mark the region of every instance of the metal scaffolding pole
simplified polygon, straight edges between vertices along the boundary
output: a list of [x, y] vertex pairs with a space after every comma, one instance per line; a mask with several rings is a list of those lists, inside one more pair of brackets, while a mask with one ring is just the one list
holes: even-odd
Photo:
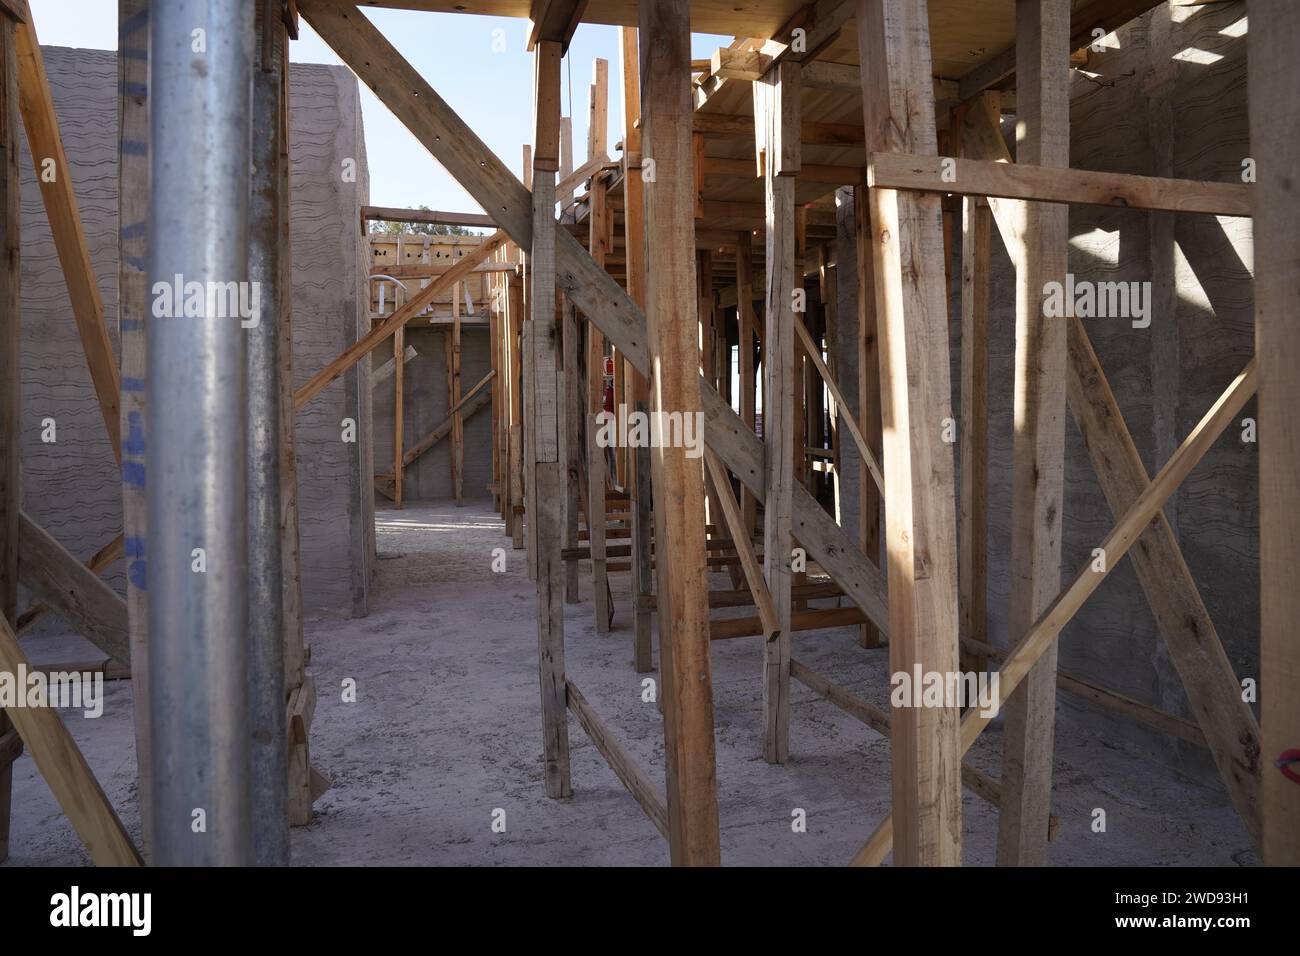
[[253, 302], [248, 263], [254, 0], [172, 0], [153, 4], [151, 30], [151, 154], [149, 284], [152, 306], [148, 328], [148, 522], [150, 653], [154, 862], [160, 865], [246, 865], [252, 863], [247, 622], [246, 550], [245, 313]]
[[258, 28], [258, 67], [253, 78], [252, 187], [250, 205], [249, 279], [259, 290], [260, 320], [248, 333], [247, 361], [248, 413], [247, 427], [249, 707], [252, 723], [251, 752], [252, 822], [256, 864], [281, 867], [289, 864], [288, 785], [284, 660], [280, 472], [280, 401], [281, 149], [282, 65], [287, 39], [281, 20], [283, 0], [262, 0]]

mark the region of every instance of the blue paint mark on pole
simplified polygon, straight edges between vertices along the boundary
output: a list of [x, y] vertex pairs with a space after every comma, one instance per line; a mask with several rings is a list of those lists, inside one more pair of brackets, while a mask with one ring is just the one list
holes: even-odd
[[128, 415], [128, 433], [122, 441], [122, 451], [124, 455], [143, 456], [145, 451], [145, 440], [142, 416], [139, 411], [131, 411]]
[[142, 463], [123, 460], [122, 465], [122, 473], [123, 483], [134, 487], [145, 488], [145, 467]]

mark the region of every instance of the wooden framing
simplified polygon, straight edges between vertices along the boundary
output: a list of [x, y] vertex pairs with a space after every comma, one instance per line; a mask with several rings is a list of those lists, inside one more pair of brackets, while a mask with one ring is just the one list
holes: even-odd
[[[954, 487], [952, 454], [938, 432], [949, 412], [947, 316], [941, 254], [942, 242], [938, 195], [867, 190], [880, 358], [884, 471], [887, 497], [886, 534], [889, 575], [890, 671], [954, 673], [958, 666], [955, 520], [951, 509]], [[868, 150], [936, 154], [928, 26], [924, 6], [896, 0], [858, 0], [857, 21]], [[950, 865], [960, 863], [960, 794], [956, 707], [899, 708], [891, 723], [893, 805], [898, 819], [895, 861], [902, 865]]]
[[[18, 70], [15, 43], [15, 22], [8, 16], [0, 15], [0, 236], [8, 253], [0, 271], [0, 614], [7, 634], [16, 625], [18, 610], [21, 488], [20, 481], [21, 435], [20, 426], [21, 387], [20, 362], [21, 338], [20, 195], [18, 128]], [[0, 758], [0, 862], [8, 857], [12, 791], [12, 764], [22, 750], [13, 746], [17, 733], [7, 712], [0, 710], [0, 741], [8, 741]]]
[[1280, 0], [1251, 0], [1250, 9], [1249, 65], [1251, 154], [1260, 165], [1256, 220], [1256, 353], [1260, 358], [1259, 445], [1260, 451], [1261, 721], [1264, 765], [1261, 792], [1263, 862], [1271, 866], [1300, 865], [1300, 785], [1282, 771], [1300, 755], [1300, 695], [1294, 693], [1300, 673], [1300, 653], [1293, 633], [1300, 609], [1293, 573], [1300, 527], [1294, 500], [1297, 467], [1300, 462], [1300, 431], [1293, 420], [1297, 397], [1297, 308], [1300, 304], [1300, 211], [1295, 187], [1300, 180], [1300, 153], [1295, 138], [1297, 102], [1294, 92], [1300, 45], [1300, 29], [1292, 6]]
[[[1043, 290], [1049, 282], [1065, 282], [1067, 270], [1068, 209], [1062, 205], [1023, 204], [1023, 245], [1013, 256], [1018, 265], [1016, 291], [1016, 367], [1012, 474], [1011, 591], [1008, 625], [1012, 633], [1024, 633], [1060, 589], [1061, 534], [1064, 505], [1065, 375], [1065, 323], [1044, 320]], [[1056, 681], [1056, 649], [1051, 643], [1028, 676], [1018, 694], [1009, 699], [1004, 720], [1003, 803], [999, 819], [998, 862], [1005, 865], [1045, 865], [1050, 804]], [[1069, 0], [1017, 0], [1018, 161], [1045, 167], [1069, 166]]]

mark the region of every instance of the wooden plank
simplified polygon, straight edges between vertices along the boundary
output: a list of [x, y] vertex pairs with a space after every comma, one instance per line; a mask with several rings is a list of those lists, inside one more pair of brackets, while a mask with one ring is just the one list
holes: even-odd
[[668, 812], [664, 797], [647, 774], [627, 752], [571, 680], [566, 679], [566, 698], [568, 707], [611, 769], [645, 812], [662, 836], [669, 838]]
[[[449, 416], [424, 437], [418, 444], [409, 448], [404, 456], [404, 463], [407, 468], [414, 460], [444, 439], [451, 433], [453, 418]], [[480, 392], [462, 399], [460, 415], [467, 421], [490, 403], [490, 392]], [[376, 481], [389, 483], [393, 482], [393, 474], [389, 472], [375, 475]]]
[[[990, 283], [991, 215], [987, 202], [968, 196], [963, 203], [961, 314], [961, 394], [959, 436], [961, 487], [959, 501], [959, 587], [960, 637], [987, 641], [988, 533], [988, 318]], [[974, 656], [964, 664], [970, 671], [984, 671], [987, 662]]]
[[[530, 196], [514, 175], [364, 16], [353, 10], [314, 0], [304, 0], [299, 6], [310, 24], [435, 157], [486, 208], [491, 208], [515, 242], [531, 242], [532, 220]], [[619, 351], [645, 375], [651, 368], [646, 315], [609, 275], [598, 268], [568, 229], [556, 224], [557, 285], [593, 319]], [[801, 488], [794, 489], [793, 508], [796, 536], [814, 559], [843, 585], [846, 593], [879, 627], [887, 624], [883, 581], [878, 570], [860, 557], [852, 541], [808, 492]], [[699, 380], [699, 402], [705, 417], [707, 440], [733, 474], [761, 499], [764, 492], [762, 445], [708, 383]]]
[[[1106, 558], [1104, 570], [1097, 571], [1091, 556], [1066, 589], [1042, 612], [1006, 656], [999, 671], [996, 705], [1001, 709], [1046, 652], [1052, 647], [1059, 633], [1120, 562], [1164, 504], [1256, 392], [1259, 378], [1256, 359], [1252, 359], [1210, 408], [1138, 498], [1122, 515], [1100, 546]], [[880, 825], [852, 860], [852, 865], [879, 865], [889, 853], [893, 839], [894, 824], [892, 813]], [[990, 722], [992, 709], [968, 708], [961, 721], [960, 755], [966, 753]]]
[[[6, 712], [23, 740], [26, 749], [97, 866], [143, 866], [143, 861], [57, 711], [51, 707], [17, 707]], [[0, 671], [16, 675], [29, 664], [7, 620], [0, 619]]]
[[754, 552], [749, 531], [745, 528], [743, 516], [733, 495], [729, 477], [714, 453], [706, 450], [705, 460], [715, 493], [715, 499], [718, 503], [732, 539], [736, 544], [737, 552], [746, 582], [752, 594], [766, 640], [770, 643], [779, 637], [780, 622], [773, 600]]
[[[456, 409], [461, 403], [461, 370], [462, 352], [459, 284], [453, 284], [452, 291], [453, 324], [450, 336], [449, 371], [449, 409]], [[464, 436], [464, 415], [458, 410], [449, 412], [452, 422], [450, 453], [452, 490], [457, 507], [463, 507]]]
[[[42, 56], [32, 23], [26, 21], [15, 26], [19, 104], [31, 154], [39, 168], [37, 178], [55, 246], [68, 291], [72, 314], [79, 333], [93, 385], [115, 457], [121, 462], [121, 440], [119, 401], [120, 385], [119, 374], [104, 318], [104, 310], [79, 213], [70, 167], [65, 153]], [[45, 162], [52, 161], [51, 175], [46, 175]]]
[[363, 206], [361, 210], [361, 218], [363, 222], [380, 220], [393, 222], [459, 226], [464, 227], [494, 228], [496, 224], [491, 217], [485, 214], [391, 207]]
[[870, 186], [980, 196], [989, 196], [1038, 202], [1092, 205], [1249, 218], [1255, 211], [1251, 185], [1183, 180], [1022, 164], [1011, 164], [950, 157], [930, 157], [902, 154], [872, 153], [865, 173]]
[[756, 148], [763, 152], [766, 211], [765, 246], [766, 278], [764, 352], [764, 404], [763, 423], [765, 452], [764, 573], [774, 606], [778, 636], [764, 645], [763, 710], [763, 757], [770, 763], [785, 763], [789, 748], [789, 668], [791, 623], [792, 523], [795, 449], [803, 446], [796, 436], [795, 402], [797, 383], [795, 362], [793, 294], [802, 284], [796, 265], [795, 208], [795, 175], [799, 162], [799, 139], [793, 133], [800, 125], [800, 66], [794, 62], [784, 63], [753, 85]]
[[[1066, 397], [1066, 339], [1064, 322], [1044, 321], [1043, 292], [1049, 282], [1066, 282], [1069, 227], [1067, 207], [1024, 202], [1019, 208], [1024, 223], [1022, 248], [1016, 255], [1016, 365], [1012, 483], [1009, 626], [1012, 633], [1025, 632], [1060, 591]], [[1045, 865], [1053, 757], [1057, 651], [1052, 643], [1006, 708], [1003, 745], [1003, 806], [999, 816], [998, 861], [1000, 865]], [[1069, 0], [1017, 0], [1018, 156], [1021, 163], [1036, 164], [1053, 176], [1069, 163]]]
[[506, 241], [508, 235], [499, 229], [474, 250], [463, 257], [450, 269], [417, 293], [401, 307], [385, 318], [369, 332], [314, 375], [294, 393], [294, 407], [299, 410], [335, 379], [347, 371], [391, 336], [395, 330], [417, 315], [437, 297], [450, 289], [476, 266], [487, 260], [494, 250]]
[[394, 389], [393, 501], [396, 509], [401, 511], [402, 505], [404, 470], [404, 431], [403, 422], [404, 400], [404, 370], [405, 354], [404, 325], [399, 325], [393, 335]]
[[884, 480], [878, 463], [853, 415], [849, 413], [843, 394], [834, 379], [811, 335], [801, 321], [796, 321], [793, 326], [805, 353], [812, 362], [818, 373], [838, 405], [838, 414], [840, 422], [848, 429], [878, 490], [884, 496]]
[[[738, 373], [740, 393], [740, 415], [742, 423], [753, 433], [756, 428], [756, 412], [755, 325], [752, 262], [752, 238], [749, 231], [743, 230], [736, 234], [736, 275], [737, 289], [736, 300], [738, 331]], [[756, 527], [757, 502], [753, 492], [742, 484], [741, 502], [745, 526], [751, 537]]]
[[[947, 298], [943, 272], [940, 197], [870, 188], [871, 251], [880, 357], [889, 601], [890, 669], [898, 671], [950, 674], [958, 670], [957, 585], [953, 458], [939, 431], [950, 410]], [[894, 0], [858, 0], [857, 17], [867, 149], [937, 154], [928, 25], [924, 5]], [[956, 865], [960, 863], [960, 793], [956, 706], [898, 708], [891, 725], [893, 807], [899, 821], [897, 861], [902, 865]]]
[[1300, 653], [1295, 636], [1295, 622], [1300, 619], [1300, 592], [1294, 581], [1300, 526], [1296, 505], [1296, 476], [1300, 461], [1300, 429], [1293, 420], [1300, 395], [1300, 335], [1296, 334], [1300, 313], [1300, 208], [1296, 192], [1300, 177], [1300, 146], [1296, 139], [1299, 102], [1295, 94], [1300, 32], [1293, 5], [1277, 0], [1252, 0], [1249, 6], [1250, 153], [1258, 165], [1258, 212], [1255, 223], [1255, 265], [1256, 353], [1260, 360], [1259, 439], [1260, 470], [1261, 722], [1265, 766], [1261, 791], [1263, 861], [1270, 866], [1300, 865], [1300, 784], [1284, 775], [1279, 760], [1300, 756]]
[[[14, 23], [0, 18], [0, 235], [5, 253], [0, 274], [0, 614], [7, 626], [16, 624], [18, 608], [21, 488], [20, 483], [21, 435], [21, 275], [19, 143], [17, 129], [19, 109]], [[0, 762], [0, 863], [8, 857], [12, 792], [12, 764]], [[12, 725], [6, 712], [0, 709], [0, 737], [8, 733]]]
[[[624, 118], [624, 230], [627, 265], [626, 282], [628, 295], [643, 311], [646, 304], [646, 247], [641, 154], [642, 142], [640, 127], [640, 78], [638, 36], [636, 29], [623, 27], [619, 30]], [[651, 553], [651, 540], [653, 531], [650, 450], [646, 447], [631, 449], [629, 485], [632, 496], [632, 570], [634, 595], [649, 594], [654, 590]], [[634, 599], [633, 642], [633, 668], [638, 673], [649, 673], [653, 668], [651, 609]], [[649, 386], [646, 377], [628, 360], [628, 371], [625, 380], [625, 402], [630, 408], [645, 414], [649, 409]]]
[[[122, 457], [122, 496], [123, 534], [115, 540], [117, 556], [123, 554], [127, 537], [132, 541], [132, 554], [126, 565], [126, 600], [131, 660], [132, 697], [143, 705], [133, 708], [138, 807], [141, 824], [141, 851], [148, 858], [152, 848], [152, 759], [147, 702], [150, 698], [148, 635], [147, 555], [141, 546], [147, 537], [147, 395], [141, 384], [148, 380], [146, 322], [151, 309], [145, 268], [148, 252], [147, 227], [150, 176], [148, 78], [149, 0], [117, 0], [119, 26], [117, 160], [119, 241], [117, 305], [120, 376], [129, 387], [122, 390], [120, 406], [120, 432], [129, 436]], [[89, 566], [98, 572], [93, 558]]]
[[[586, 486], [587, 525], [590, 538], [594, 626], [597, 633], [609, 633], [614, 612], [607, 573], [605, 549], [606, 491], [608, 473], [606, 451], [596, 440], [600, 427], [596, 418], [604, 409], [605, 390], [604, 385], [605, 348], [604, 339], [597, 325], [589, 320], [586, 326], [587, 413], [586, 418]], [[593, 81], [590, 88], [588, 151], [590, 156], [604, 156], [608, 148], [608, 61], [598, 58], [593, 62]], [[603, 268], [609, 251], [610, 219], [606, 183], [598, 177], [592, 181], [588, 196], [588, 250], [595, 264]]]
[[104, 581], [64, 549], [60, 544], [25, 513], [21, 513], [18, 548], [18, 579], [34, 596], [47, 604], [92, 644], [118, 662], [129, 664], [131, 659], [126, 603]]
[[566, 52], [575, 30], [582, 18], [587, 6], [587, 0], [532, 0], [530, 7], [528, 37], [526, 50], [533, 53], [538, 40], [554, 41], [560, 43], [562, 52]]
[[[554, 333], [555, 311], [555, 228], [535, 229], [529, 249], [529, 319], [526, 337], [533, 392], [528, 429], [534, 436], [531, 447], [535, 491], [530, 500], [529, 531], [535, 542], [538, 645], [542, 705], [544, 776], [548, 797], [563, 798], [571, 795], [564, 658], [563, 569], [561, 550], [564, 466], [560, 460], [557, 428], [560, 391], [558, 342]], [[535, 157], [533, 170], [532, 217], [535, 222], [553, 222], [555, 203], [555, 168], [558, 164], [561, 45], [555, 41], [538, 41], [535, 51]], [[546, 155], [556, 157], [548, 170]]]
[[[864, 183], [853, 189], [854, 246], [857, 274], [857, 339], [853, 346], [857, 351], [858, 381], [858, 416], [864, 437], [879, 461], [882, 450], [882, 438], [880, 361], [875, 306], [874, 264], [867, 190]], [[883, 496], [876, 484], [859, 480], [859, 548], [875, 569], [880, 567], [882, 544], [881, 519]], [[876, 624], [869, 621], [860, 628], [859, 645], [868, 649], [882, 646], [881, 633]]]
[[[699, 530], [705, 524], [702, 464], [681, 447], [658, 447], [651, 450], [656, 549], [674, 560], [657, 564], [670, 856], [674, 865], [718, 865], [720, 858], [705, 554]], [[683, 0], [643, 0], [639, 12], [643, 152], [656, 160], [656, 177], [645, 185], [645, 226], [649, 259], [657, 268], [647, 271], [648, 360], [641, 363], [651, 375], [651, 412], [694, 416], [701, 406], [696, 323], [692, 151], [690, 132], [690, 34], [688, 4]]]

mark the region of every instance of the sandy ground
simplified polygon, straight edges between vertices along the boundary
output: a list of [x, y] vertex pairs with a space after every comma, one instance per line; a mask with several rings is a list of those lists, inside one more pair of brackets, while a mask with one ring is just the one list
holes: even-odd
[[[486, 501], [455, 506], [438, 501], [377, 514], [380, 554], [376, 597], [368, 619], [311, 620], [306, 627], [320, 699], [312, 732], [313, 761], [333, 780], [312, 825], [293, 830], [293, 862], [304, 865], [664, 865], [667, 846], [573, 719], [569, 719], [574, 796], [562, 802], [546, 798], [540, 779], [540, 724], [533, 595], [522, 551], [514, 551]], [[785, 767], [761, 760], [761, 651], [753, 638], [714, 643], [713, 668], [723, 863], [737, 865], [839, 865], [849, 859], [890, 806], [888, 741], [796, 682], [792, 693], [791, 758]], [[1059, 828], [1049, 856], [1057, 865], [1237, 865], [1257, 862], [1248, 839], [1221, 787], [1200, 785], [1102, 739], [1058, 733], [1054, 802]], [[659, 781], [663, 775], [662, 721], [655, 704], [642, 701], [642, 677], [632, 671], [628, 574], [614, 575], [616, 622], [612, 634], [596, 635], [592, 625], [589, 573], [582, 576], [583, 604], [566, 607], [567, 672], [630, 752]], [[129, 681], [107, 683], [105, 712], [98, 720], [65, 711], [63, 715], [131, 833], [138, 833]], [[88, 858], [27, 755], [15, 765], [11, 865], [82, 864]], [[860, 650], [852, 628], [795, 635], [795, 658], [887, 709], [887, 650]], [[991, 807], [968, 792], [963, 803], [965, 863], [979, 866], [993, 863], [997, 818]], [[976, 745], [969, 759], [995, 776], [1001, 768], [997, 723]], [[24, 644], [34, 660], [87, 656], [76, 640]], [[356, 681], [357, 701], [345, 704], [341, 688], [348, 677]], [[491, 571], [495, 548], [505, 548], [507, 572]], [[1095, 808], [1106, 810], [1106, 832], [1091, 830]], [[793, 832], [795, 810], [806, 811], [806, 832]], [[492, 827], [504, 810], [505, 832]]]

